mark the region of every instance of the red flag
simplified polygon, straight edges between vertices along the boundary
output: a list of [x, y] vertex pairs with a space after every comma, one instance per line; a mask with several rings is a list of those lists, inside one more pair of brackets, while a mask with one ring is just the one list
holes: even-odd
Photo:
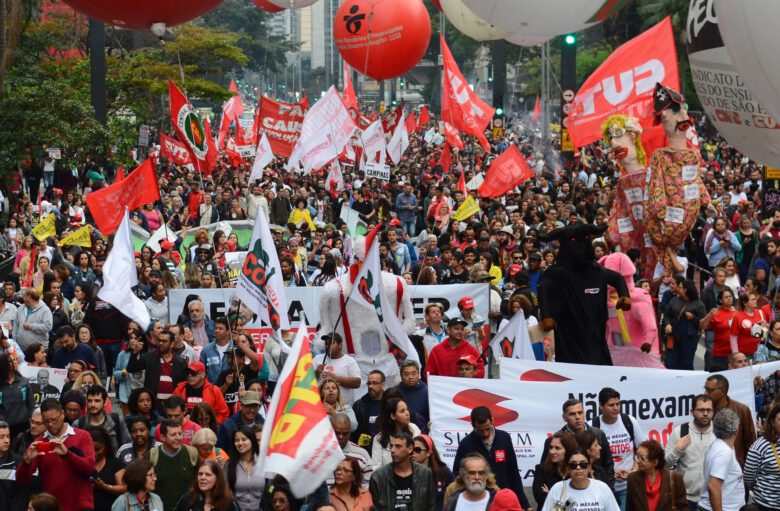
[[417, 125], [416, 129], [422, 129], [426, 123], [430, 122], [431, 119], [427, 107], [427, 105], [423, 105], [422, 109], [420, 111], [418, 118]]
[[[345, 61], [344, 66], [344, 79], [343, 100], [345, 105], [350, 112], [359, 112], [358, 102], [351, 79], [348, 65]], [[353, 115], [353, 120], [357, 123], [356, 115]]]
[[229, 91], [232, 92], [238, 93], [238, 88], [236, 83], [234, 79], [232, 78], [231, 77], [231, 82], [229, 87]]
[[204, 125], [205, 135], [210, 142], [206, 158], [206, 167], [202, 170], [207, 177], [211, 176], [211, 172], [216, 166], [217, 159], [218, 155], [218, 150], [216, 146], [213, 142], [213, 139], [210, 127], [210, 123], [207, 116], [204, 121]]
[[531, 120], [532, 126], [535, 129], [537, 126], [540, 115], [540, 106], [539, 95], [537, 92], [536, 99]]
[[457, 189], [463, 193], [464, 197], [469, 194], [468, 193], [465, 182], [465, 172], [462, 168], [461, 170], [457, 187]]
[[228, 139], [225, 150], [226, 155], [230, 158], [230, 162], [232, 166], [236, 167], [240, 164], [245, 162], [243, 158], [239, 152], [235, 141], [232, 137], [228, 137]]
[[180, 139], [187, 146], [193, 157], [195, 169], [199, 172], [208, 172], [207, 156], [209, 149], [213, 144], [213, 140], [206, 135], [202, 121], [184, 94], [177, 87], [169, 78], [170, 110], [172, 123]]
[[116, 232], [124, 216], [125, 206], [132, 210], [136, 209], [144, 205], [159, 200], [160, 196], [156, 174], [150, 158], [123, 179], [120, 183], [116, 183], [86, 195], [86, 202], [97, 226], [102, 233], [106, 235]]
[[382, 124], [385, 136], [386, 141], [388, 143], [394, 132], [396, 127], [400, 121], [401, 115], [403, 111], [404, 105], [402, 101], [393, 111], [386, 114], [382, 119]]
[[409, 116], [407, 117], [405, 121], [407, 132], [408, 134], [412, 134], [416, 129], [417, 125], [415, 119], [414, 113], [410, 112]]
[[124, 173], [122, 165], [121, 164], [117, 172], [114, 182], [115, 183], [121, 182], [124, 178]]
[[[39, 208], [39, 221], [43, 221], [42, 210], [42, 197], [40, 187], [38, 190], [37, 196], [38, 194], [37, 200]], [[31, 266], [34, 266], [33, 262], [31, 259]]]
[[244, 146], [250, 146], [254, 147], [256, 145], [253, 139], [253, 136], [242, 126], [241, 122], [237, 121], [236, 126], [236, 138], [235, 136], [236, 143], [239, 147]]
[[239, 95], [234, 95], [223, 105], [223, 113], [220, 125], [218, 144], [222, 147], [225, 136], [228, 132], [230, 124], [235, 120], [237, 124], [239, 118], [244, 112], [243, 104]]
[[446, 140], [449, 145], [456, 147], [461, 151], [463, 151], [465, 147], [461, 137], [457, 130], [454, 129], [451, 124], [447, 122], [443, 122], [444, 129], [444, 133]]
[[639, 118], [642, 128], [651, 128], [654, 116], [653, 105], [653, 93], [657, 81], [676, 90], [680, 90], [675, 42], [671, 21], [668, 16], [663, 21], [617, 48], [597, 70], [592, 73], [577, 93], [573, 101], [568, 119], [568, 129], [575, 147], [583, 147], [602, 138], [601, 125], [609, 116], [620, 113]]
[[444, 72], [442, 104], [442, 119], [451, 124], [455, 129], [477, 137], [486, 153], [492, 149], [485, 136], [484, 132], [494, 115], [495, 109], [480, 99], [471, 88], [460, 71], [442, 35], [440, 39], [444, 63]]
[[481, 197], [496, 197], [504, 194], [533, 176], [533, 172], [528, 164], [519, 151], [516, 145], [511, 144], [508, 149], [492, 161], [486, 177], [482, 185], [479, 187], [478, 192]]
[[[190, 152], [184, 144], [160, 132], [160, 156], [167, 158], [177, 164], [180, 165], [194, 164], [194, 161]], [[216, 147], [214, 147], [213, 151], [216, 151]]]
[[299, 103], [294, 104], [279, 102], [265, 96], [262, 97], [259, 105], [256, 110], [254, 126], [255, 132], [255, 140], [260, 140], [262, 133], [266, 134], [274, 154], [280, 157], [289, 157], [300, 136], [303, 120], [309, 108], [309, 104], [305, 95]]
[[437, 164], [442, 166], [443, 170], [443, 174], [449, 172], [451, 165], [451, 153], [449, 145], [445, 143], [439, 160]]

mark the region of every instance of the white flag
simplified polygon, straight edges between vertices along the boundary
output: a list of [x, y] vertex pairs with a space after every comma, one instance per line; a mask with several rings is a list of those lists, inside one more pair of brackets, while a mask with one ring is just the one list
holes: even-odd
[[[307, 158], [317, 156], [317, 152], [311, 152], [312, 148], [321, 143], [322, 133], [327, 132], [337, 155], [349, 141], [356, 128], [355, 124], [349, 112], [342, 101], [341, 97], [335, 87], [331, 86], [327, 93], [314, 104], [305, 115], [301, 128], [301, 134], [292, 151], [291, 160], [293, 156], [299, 157], [303, 163], [307, 173], [314, 169], [322, 168], [330, 159], [324, 161], [318, 166], [315, 162], [307, 161]], [[318, 140], [314, 144], [312, 140]], [[309, 150], [303, 149], [308, 146]], [[308, 157], [306, 153], [311, 153]]]
[[164, 239], [175, 242], [177, 238], [177, 234], [166, 224], [164, 224], [156, 231], [152, 235], [146, 242], [145, 245], [151, 248], [154, 253], [160, 252], [160, 248], [159, 243]]
[[490, 342], [490, 346], [496, 358], [500, 358], [504, 357], [528, 360], [535, 360], [535, 356], [533, 351], [524, 313], [520, 309], [511, 319], [508, 324], [493, 337]]
[[420, 364], [419, 357], [415, 348], [409, 339], [398, 317], [392, 304], [387, 297], [383, 282], [379, 254], [379, 239], [374, 239], [364, 261], [349, 295], [349, 299], [370, 309], [376, 313], [389, 346], [390, 353], [394, 355], [399, 364], [406, 359], [411, 359]]
[[103, 268], [103, 285], [98, 293], [99, 298], [109, 303], [129, 318], [134, 321], [144, 330], [148, 328], [150, 321], [149, 312], [144, 303], [133, 293], [132, 288], [138, 284], [135, 260], [135, 252], [132, 241], [129, 216], [127, 207], [125, 207], [125, 215], [114, 237], [113, 246], [106, 259]]
[[290, 328], [287, 313], [287, 304], [284, 288], [284, 284], [277, 252], [263, 208], [259, 208], [249, 246], [249, 250], [236, 286], [236, 296], [241, 300], [267, 324], [275, 331]]
[[263, 474], [272, 480], [278, 473], [288, 481], [293, 494], [299, 498], [313, 493], [333, 471], [344, 457], [329, 418], [319, 397], [316, 368], [313, 364], [307, 324], [302, 320], [285, 363], [279, 376], [266, 417], [266, 425], [263, 429], [258, 459], [264, 460]]
[[403, 111], [401, 117], [391, 138], [387, 146], [387, 153], [395, 165], [401, 160], [401, 157], [408, 147], [409, 143], [408, 133], [406, 128]]
[[326, 187], [329, 193], [331, 191], [337, 191], [341, 190], [345, 188], [345, 183], [343, 178], [343, 174], [338, 159], [335, 159], [330, 166], [330, 171], [327, 177], [326, 182]]
[[386, 141], [383, 126], [381, 120], [377, 120], [366, 128], [363, 132], [360, 138], [361, 145], [364, 149], [363, 154], [367, 162], [376, 162], [383, 163], [385, 159]]
[[250, 184], [257, 179], [261, 179], [263, 176], [263, 169], [273, 160], [274, 156], [272, 152], [271, 147], [265, 132], [263, 132], [261, 140], [258, 143], [255, 155], [255, 159], [249, 181]]
[[302, 151], [301, 158], [304, 168], [304, 174], [308, 174], [313, 170], [318, 170], [325, 166], [328, 162], [336, 158], [341, 150], [336, 143], [330, 126], [325, 126], [315, 134], [302, 140]]

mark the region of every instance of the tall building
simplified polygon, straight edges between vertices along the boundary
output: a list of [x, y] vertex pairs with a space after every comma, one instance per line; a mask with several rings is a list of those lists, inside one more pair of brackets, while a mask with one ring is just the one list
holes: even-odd
[[322, 66], [325, 70], [328, 83], [339, 85], [341, 77], [341, 70], [343, 66], [343, 61], [340, 56], [333, 35], [333, 27], [336, 13], [342, 0], [321, 0], [312, 6], [312, 15], [311, 36], [313, 44], [311, 58], [311, 66], [313, 70]]

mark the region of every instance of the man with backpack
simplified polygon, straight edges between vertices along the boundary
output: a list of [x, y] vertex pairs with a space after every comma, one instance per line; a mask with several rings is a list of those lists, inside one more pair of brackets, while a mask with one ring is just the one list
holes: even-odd
[[599, 393], [599, 406], [601, 414], [593, 419], [592, 426], [601, 429], [606, 436], [614, 462], [615, 484], [615, 492], [622, 510], [625, 509], [627, 486], [627, 478], [630, 472], [636, 470], [635, 450], [641, 442], [647, 439], [639, 424], [635, 418], [621, 412], [621, 405], [620, 394], [614, 389], [605, 386]]
[[74, 426], [80, 429], [99, 428], [104, 429], [110, 434], [113, 444], [113, 450], [116, 451], [120, 446], [132, 441], [122, 415], [118, 413], [105, 411], [105, 407], [107, 396], [107, 391], [103, 387], [94, 385], [87, 390], [87, 414], [80, 417]]
[[156, 492], [162, 500], [165, 511], [173, 511], [181, 497], [189, 490], [196, 476], [196, 468], [200, 461], [197, 449], [191, 446], [182, 444], [182, 424], [172, 419], [165, 419], [159, 426], [161, 437], [161, 444], [154, 446], [143, 455], [154, 465], [157, 477]]

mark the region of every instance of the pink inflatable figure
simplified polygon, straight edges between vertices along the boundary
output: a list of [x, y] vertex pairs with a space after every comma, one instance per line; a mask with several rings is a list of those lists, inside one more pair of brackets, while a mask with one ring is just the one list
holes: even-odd
[[629, 290], [632, 306], [630, 311], [622, 311], [631, 341], [629, 344], [624, 338], [615, 306], [618, 297], [614, 288], [608, 287], [609, 292], [607, 305], [609, 318], [607, 323], [606, 338], [614, 365], [660, 368], [664, 367], [660, 360], [658, 334], [654, 309], [649, 291], [634, 286], [633, 277], [637, 269], [626, 254], [620, 252], [616, 252], [601, 258], [598, 262], [605, 267], [619, 273], [624, 277]]

